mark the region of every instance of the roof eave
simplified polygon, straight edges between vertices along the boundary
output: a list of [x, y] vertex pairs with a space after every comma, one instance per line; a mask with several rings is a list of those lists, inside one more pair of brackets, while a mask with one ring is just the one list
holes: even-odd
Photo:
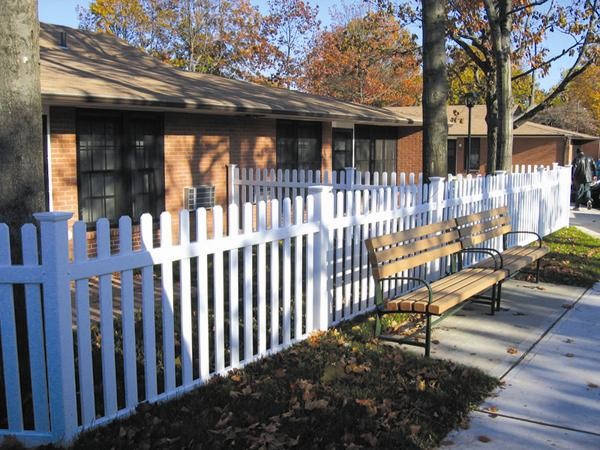
[[362, 115], [338, 114], [319, 112], [295, 111], [291, 110], [250, 107], [238, 105], [213, 105], [204, 103], [128, 98], [121, 98], [87, 95], [75, 95], [56, 93], [42, 93], [42, 100], [44, 104], [55, 106], [74, 106], [87, 107], [94, 106], [104, 108], [123, 108], [132, 107], [136, 109], [171, 110], [180, 112], [213, 113], [218, 113], [230, 115], [257, 115], [263, 117], [273, 117], [277, 118], [288, 117], [293, 117], [309, 119], [349, 121], [359, 124], [366, 124], [392, 126], [418, 126], [423, 124], [409, 119], [371, 117]]

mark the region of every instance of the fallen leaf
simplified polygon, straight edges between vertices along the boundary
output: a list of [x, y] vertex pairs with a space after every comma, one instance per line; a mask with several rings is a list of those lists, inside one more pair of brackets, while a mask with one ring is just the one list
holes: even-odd
[[484, 435], [480, 435], [479, 437], [478, 435], [478, 441], [486, 443], [491, 441], [491, 439], [490, 438]]
[[498, 408], [496, 406], [492, 406], [488, 408], [487, 407], [487, 411], [494, 413], [498, 411]]
[[569, 338], [566, 339], [562, 342], [568, 343], [572, 343], [575, 341]]
[[276, 369], [274, 373], [275, 378], [284, 378], [286, 375], [286, 369], [284, 368], [278, 368], [280, 369]]
[[426, 385], [427, 385], [425, 380], [421, 379], [422, 380], [419, 380], [417, 387], [418, 391], [423, 392], [426, 390]]
[[568, 357], [570, 358], [576, 356], [572, 353], [567, 353], [563, 356]]
[[419, 425], [413, 424], [409, 426], [410, 432], [413, 436], [419, 433], [421, 429], [421, 426]]
[[572, 309], [573, 307], [573, 305], [571, 304], [562, 304], [561, 307], [565, 309]]
[[512, 354], [517, 354], [518, 352], [518, 351], [514, 346], [513, 348], [512, 346], [507, 348], [507, 353]]
[[305, 409], [308, 410], [323, 409], [327, 408], [328, 404], [328, 401], [324, 399], [319, 399], [321, 400], [313, 400], [315, 401], [310, 400], [305, 402]]
[[231, 375], [230, 379], [235, 382], [239, 382], [243, 379], [242, 378], [239, 374], [233, 374], [235, 375]]
[[373, 416], [377, 414], [377, 408], [373, 399], [356, 399], [355, 402], [360, 405], [365, 407], [369, 416]]
[[588, 383], [587, 386], [589, 388], [598, 388], [599, 386], [597, 384], [593, 383]]

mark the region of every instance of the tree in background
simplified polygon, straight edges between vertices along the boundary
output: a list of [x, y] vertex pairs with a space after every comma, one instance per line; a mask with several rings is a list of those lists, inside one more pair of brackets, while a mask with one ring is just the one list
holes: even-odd
[[443, 3], [436, 0], [422, 0], [423, 22], [423, 161], [423, 175], [426, 180], [432, 177], [444, 177], [448, 174], [447, 161], [447, 144], [448, 124], [446, 107], [448, 92], [447, 66], [445, 46], [446, 38], [445, 33], [446, 23], [446, 16]]
[[294, 88], [298, 86], [298, 81], [304, 73], [304, 61], [316, 34], [321, 26], [317, 18], [318, 12], [318, 6], [311, 6], [309, 2], [301, 0], [268, 0], [269, 12], [265, 19], [266, 28], [265, 33], [271, 45], [273, 51], [271, 67], [268, 69], [273, 72], [268, 77], [270, 83], [274, 85], [289, 88]]
[[591, 67], [573, 81], [552, 106], [535, 116], [534, 120], [539, 123], [593, 135], [600, 135], [600, 66], [596, 65]]
[[247, 0], [95, 0], [86, 8], [79, 8], [80, 26], [85, 29], [112, 34], [176, 66], [187, 70], [255, 81], [264, 79], [262, 75], [268, 65], [272, 51], [267, 36], [263, 35], [264, 19], [257, 9]]
[[[571, 82], [597, 60], [598, 49], [593, 46], [598, 39], [598, 0], [575, 0], [566, 6], [545, 0], [530, 1], [526, 0], [483, 0], [475, 3], [471, 0], [450, 0], [449, 5], [449, 37], [486, 74], [494, 73], [494, 82], [486, 85], [486, 97], [488, 132], [488, 172], [498, 168], [509, 170], [511, 165], [512, 128], [519, 126], [550, 105]], [[535, 75], [546, 75], [551, 64], [566, 55], [574, 56], [574, 62], [565, 72], [560, 82], [542, 98], [533, 92], [536, 85]], [[538, 99], [537, 103], [532, 101], [513, 118], [513, 96], [511, 92], [515, 82], [530, 76], [530, 99]], [[551, 32], [561, 33], [570, 39], [564, 39], [565, 45], [562, 49], [550, 49], [543, 44]], [[493, 145], [495, 129], [499, 131], [497, 145]], [[516, 63], [522, 69], [517, 73], [512, 73]]]
[[[0, 111], [0, 193], [0, 221], [9, 225], [15, 243], [19, 241], [20, 226], [25, 223], [32, 222], [32, 212], [45, 211], [44, 167], [42, 145], [42, 110], [40, 89], [38, 4], [36, 0], [25, 0], [16, 2], [4, 2], [0, 22]], [[17, 262], [20, 257], [19, 246], [13, 245], [13, 256]]]
[[307, 92], [334, 97], [348, 101], [377, 106], [412, 105], [418, 104], [421, 90], [421, 77], [416, 43], [414, 38], [402, 27], [394, 16], [384, 11], [370, 11], [363, 16], [352, 18], [346, 23], [334, 24], [330, 30], [325, 30], [317, 36], [313, 49], [308, 55], [306, 65], [306, 74], [301, 86]]

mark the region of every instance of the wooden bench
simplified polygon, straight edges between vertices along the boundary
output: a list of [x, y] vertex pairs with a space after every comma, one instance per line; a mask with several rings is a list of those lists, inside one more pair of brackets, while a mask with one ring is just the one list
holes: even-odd
[[[501, 258], [489, 249], [464, 249], [455, 219], [369, 239], [365, 241], [373, 276], [376, 282], [376, 306], [377, 316], [376, 333], [380, 338], [402, 343], [424, 347], [426, 356], [430, 355], [431, 329], [432, 325], [431, 316], [441, 316], [451, 312], [468, 300], [472, 299], [491, 288], [493, 294], [489, 297], [492, 313], [496, 302], [497, 286], [508, 274], [501, 268]], [[425, 342], [394, 336], [381, 336], [381, 315], [398, 312], [420, 313], [426, 316], [425, 331]], [[422, 266], [445, 257], [458, 258], [459, 270], [431, 283], [420, 276]], [[463, 253], [484, 253], [496, 262], [494, 267], [462, 268]], [[422, 286], [402, 295], [396, 297], [392, 295], [392, 289], [388, 289], [388, 299], [384, 295], [384, 283], [407, 282]], [[414, 273], [410, 276], [401, 275], [412, 268]]]
[[[539, 282], [540, 262], [542, 257], [548, 253], [549, 249], [544, 245], [541, 237], [536, 232], [528, 231], [512, 230], [510, 218], [506, 207], [497, 208], [461, 217], [456, 219], [461, 242], [464, 249], [473, 248], [495, 238], [502, 238], [504, 251], [498, 252], [490, 248], [488, 250], [499, 253], [503, 260], [502, 268], [507, 274], [507, 278], [511, 277], [530, 264], [536, 263], [536, 282]], [[536, 235], [538, 246], [515, 246], [508, 249], [508, 236], [513, 234], [531, 234]], [[493, 258], [487, 258], [472, 266], [474, 268], [493, 268], [495, 263]], [[496, 310], [500, 309], [502, 281], [498, 287]]]

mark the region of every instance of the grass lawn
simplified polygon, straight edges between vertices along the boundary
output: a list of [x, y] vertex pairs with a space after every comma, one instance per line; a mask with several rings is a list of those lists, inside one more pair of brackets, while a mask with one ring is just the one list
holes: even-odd
[[301, 448], [431, 448], [437, 446], [450, 430], [464, 423], [471, 408], [481, 402], [497, 385], [498, 381], [480, 371], [449, 362], [415, 356], [389, 346], [377, 345], [370, 337], [373, 323], [368, 320], [349, 324], [309, 338], [285, 351], [257, 362], [224, 378], [216, 378], [205, 386], [179, 399], [164, 404], [140, 407], [138, 412], [129, 418], [81, 435], [74, 445], [75, 449], [132, 448]]
[[[566, 227], [544, 238], [544, 242], [548, 245], [551, 251], [547, 256], [542, 259], [541, 268], [541, 280], [552, 283], [590, 287], [600, 279], [600, 239], [594, 238], [574, 227]], [[520, 274], [521, 279], [534, 279], [526, 274]]]

